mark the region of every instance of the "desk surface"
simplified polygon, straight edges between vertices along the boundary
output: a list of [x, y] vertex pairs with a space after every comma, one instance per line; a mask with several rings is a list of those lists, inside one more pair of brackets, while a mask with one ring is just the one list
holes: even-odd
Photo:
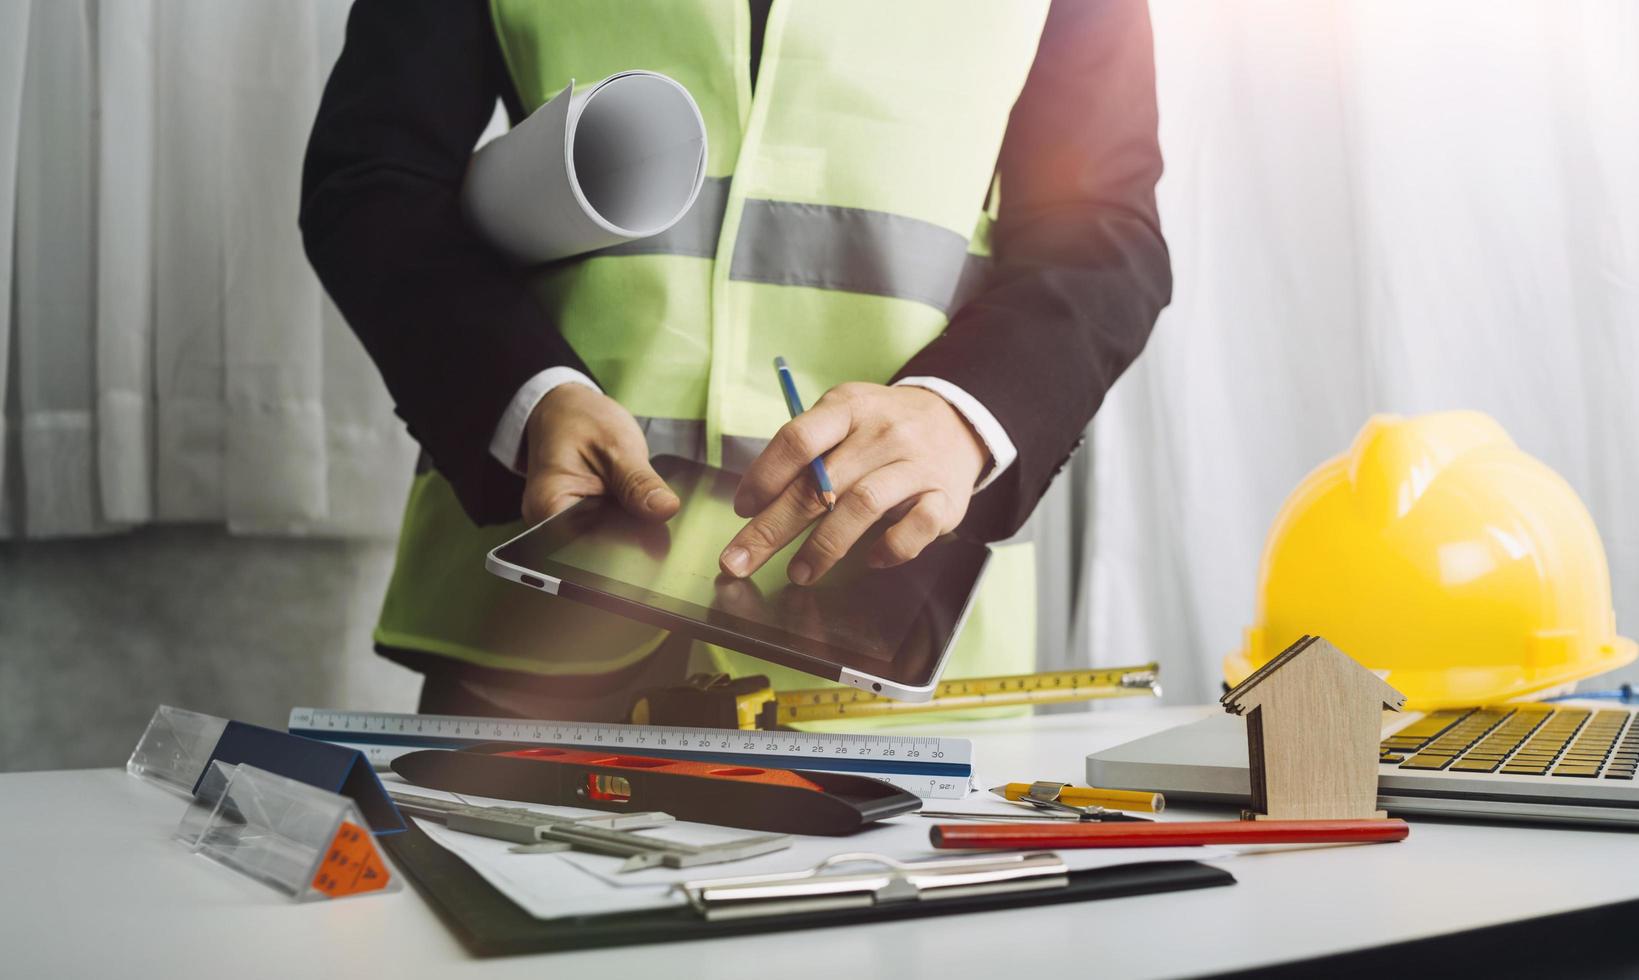
[[[713, 980], [765, 980], [774, 962], [790, 975], [805, 950], [823, 950], [826, 965], [845, 964], [850, 980], [879, 977], [1044, 976], [1061, 971], [1068, 952], [1097, 950], [1101, 976], [1175, 976], [1297, 960], [1639, 898], [1639, 833], [1419, 822], [1403, 844], [1262, 852], [1225, 862], [1240, 884], [1225, 888], [859, 927], [594, 951], [480, 961], [469, 957], [415, 892], [298, 906], [255, 882], [185, 853], [169, 839], [183, 808], [178, 799], [112, 770], [0, 774], [0, 971], [12, 976], [178, 975], [266, 976], [335, 975], [448, 978], [471, 975], [538, 978], [544, 965], [560, 976], [674, 976], [680, 956], [708, 958]], [[1060, 778], [1079, 782], [1086, 753], [1198, 717], [1208, 708], [1176, 708], [1013, 719], [940, 731], [974, 738], [978, 770], [989, 780]]]

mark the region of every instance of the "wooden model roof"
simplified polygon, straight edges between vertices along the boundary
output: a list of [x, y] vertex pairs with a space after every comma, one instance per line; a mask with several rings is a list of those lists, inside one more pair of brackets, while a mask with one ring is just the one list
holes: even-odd
[[1406, 702], [1406, 697], [1371, 671], [1319, 636], [1305, 635], [1270, 660], [1223, 696], [1219, 701], [1233, 714], [1241, 714], [1247, 706], [1242, 703], [1246, 696], [1260, 684], [1298, 656], [1316, 647], [1330, 651], [1357, 670], [1371, 677], [1377, 684], [1383, 706], [1393, 710], [1400, 710]]

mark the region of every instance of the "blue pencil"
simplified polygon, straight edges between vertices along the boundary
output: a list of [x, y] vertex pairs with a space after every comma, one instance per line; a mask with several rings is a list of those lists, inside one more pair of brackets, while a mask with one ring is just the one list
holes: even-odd
[[[777, 356], [773, 362], [790, 415], [794, 418], [805, 410], [789, 368], [784, 358]], [[809, 464], [818, 486], [820, 498], [828, 510], [834, 511], [837, 498], [822, 458], [816, 458]]]

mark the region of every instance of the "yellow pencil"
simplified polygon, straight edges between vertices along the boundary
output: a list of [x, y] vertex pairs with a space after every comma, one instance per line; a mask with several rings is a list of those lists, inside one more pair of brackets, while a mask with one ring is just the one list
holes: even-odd
[[[1070, 786], [1065, 786], [1058, 792], [1057, 801], [1074, 806], [1101, 806], [1109, 809], [1142, 811], [1159, 813], [1163, 811], [1165, 804], [1164, 796], [1159, 793]], [[1028, 797], [1032, 783], [1008, 783], [1003, 786], [993, 787], [988, 791], [1011, 801], [1017, 801]]]

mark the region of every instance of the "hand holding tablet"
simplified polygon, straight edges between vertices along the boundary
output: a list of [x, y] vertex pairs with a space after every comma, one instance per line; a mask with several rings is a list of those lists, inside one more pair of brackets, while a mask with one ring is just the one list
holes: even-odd
[[672, 520], [661, 525], [634, 518], [608, 497], [589, 497], [492, 551], [486, 564], [493, 573], [524, 584], [819, 676], [906, 700], [925, 700], [932, 692], [990, 554], [987, 548], [946, 535], [937, 538], [915, 559], [891, 568], [872, 567], [867, 557], [880, 542], [881, 526], [866, 530], [857, 546], [822, 578], [807, 587], [792, 585], [786, 570], [802, 543], [793, 539], [742, 579], [719, 575], [718, 555], [743, 524], [734, 507], [738, 475], [664, 455], [651, 462], [682, 503]]

